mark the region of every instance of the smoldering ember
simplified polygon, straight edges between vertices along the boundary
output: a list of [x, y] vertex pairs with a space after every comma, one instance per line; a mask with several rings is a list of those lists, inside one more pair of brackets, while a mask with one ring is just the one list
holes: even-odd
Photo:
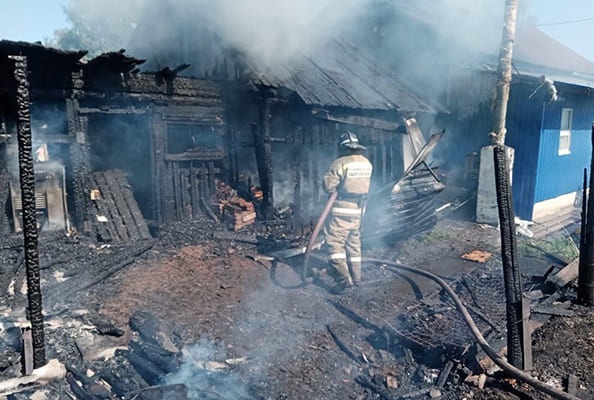
[[[174, 400], [195, 399], [594, 399], [594, 216], [594, 203], [588, 196], [594, 132], [594, 65], [529, 25], [518, 22], [513, 38], [513, 67], [503, 137], [492, 127], [501, 83], [498, 46], [472, 43], [466, 34], [452, 51], [453, 36], [433, 16], [463, 13], [404, 2], [371, 0], [374, 5], [361, 13], [348, 8], [349, 21], [329, 18], [333, 10], [324, 9], [311, 26], [330, 28], [296, 51], [264, 58], [188, 10], [179, 33], [160, 37], [167, 13], [157, 5], [147, 16], [164, 15], [136, 28], [138, 34], [133, 56], [122, 50], [90, 56], [85, 49], [63, 50], [37, 43], [0, 40], [0, 399], [77, 399]], [[348, 140], [363, 147], [374, 169], [361, 223], [362, 282], [336, 292], [323, 226], [333, 204], [321, 181], [338, 154], [338, 137], [348, 131]], [[504, 9], [493, 24], [501, 29]]]

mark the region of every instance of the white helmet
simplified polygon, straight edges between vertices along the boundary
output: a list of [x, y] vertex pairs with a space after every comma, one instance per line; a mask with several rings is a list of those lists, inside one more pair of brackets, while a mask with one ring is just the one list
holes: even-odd
[[356, 134], [350, 131], [346, 130], [340, 135], [339, 140], [339, 146], [342, 147], [354, 150], [366, 150], [365, 146], [360, 145], [358, 138]]

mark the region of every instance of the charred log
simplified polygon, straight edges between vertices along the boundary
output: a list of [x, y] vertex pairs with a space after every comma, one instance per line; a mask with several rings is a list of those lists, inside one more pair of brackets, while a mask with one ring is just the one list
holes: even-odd
[[110, 368], [106, 368], [100, 372], [99, 376], [109, 384], [113, 393], [120, 398], [127, 398], [126, 395], [131, 392], [138, 392], [149, 386], [140, 375], [135, 374], [125, 374], [124, 371], [114, 370]]
[[189, 399], [188, 394], [188, 388], [183, 384], [171, 384], [173, 385], [156, 386], [152, 387], [148, 387], [137, 392], [128, 394], [129, 397], [132, 396], [131, 398], [138, 400], [185, 400]]
[[134, 368], [139, 375], [151, 386], [158, 385], [161, 381], [162, 377], [167, 373], [162, 369], [150, 361], [144, 358], [140, 355], [135, 352], [124, 350], [117, 350], [115, 354], [125, 357], [130, 363]]
[[32, 154], [32, 140], [30, 120], [29, 97], [29, 84], [27, 78], [27, 58], [23, 56], [11, 56], [15, 61], [14, 75], [17, 82], [18, 137], [19, 174], [21, 190], [23, 213], [23, 226], [25, 257], [25, 263], [27, 272], [28, 304], [29, 317], [32, 330], [34, 367], [39, 368], [46, 364], [44, 342], [41, 283], [40, 278], [35, 191], [35, 178]]
[[154, 343], [148, 342], [131, 341], [129, 344], [130, 349], [141, 357], [151, 362], [155, 365], [162, 369], [167, 373], [170, 373], [178, 371], [181, 365], [181, 361], [178, 354], [166, 350]]
[[497, 200], [501, 230], [502, 258], [506, 298], [508, 353], [508, 361], [513, 365], [519, 368], [523, 367], [522, 330], [522, 291], [519, 267], [517, 263], [516, 247], [515, 218], [509, 178], [509, 170], [505, 146], [494, 146], [494, 154], [495, 172], [497, 191]]
[[89, 317], [89, 322], [94, 325], [99, 334], [104, 335], [116, 337], [121, 337], [126, 333], [121, 329], [116, 326], [110, 321], [106, 319], [100, 315], [93, 312]]
[[[70, 364], [66, 368], [68, 372], [67, 379], [74, 393], [75, 389], [81, 396], [89, 396], [88, 399], [97, 399], [106, 400], [112, 398], [112, 393], [103, 385], [99, 383], [93, 378], [88, 377], [87, 375]], [[79, 397], [84, 399], [86, 397]]]
[[71, 374], [66, 375], [66, 380], [70, 386], [71, 391], [75, 395], [77, 399], [84, 400], [96, 400], [97, 398], [88, 393], [77, 381]]
[[136, 331], [143, 340], [150, 342], [152, 342], [156, 339], [157, 335], [160, 331], [160, 322], [158, 318], [153, 314], [149, 312], [143, 311], [135, 311], [130, 318], [129, 324], [132, 329]]

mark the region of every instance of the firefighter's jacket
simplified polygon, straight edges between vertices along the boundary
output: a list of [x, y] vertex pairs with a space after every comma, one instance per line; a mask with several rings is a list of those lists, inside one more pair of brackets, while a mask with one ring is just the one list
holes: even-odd
[[[337, 202], [334, 208], [339, 207], [343, 203], [353, 203], [360, 205], [362, 199], [366, 196], [369, 191], [372, 171], [372, 166], [368, 159], [362, 155], [357, 154], [353, 155], [348, 155], [337, 158], [332, 164], [323, 179], [323, 188], [328, 194], [336, 190], [338, 193]], [[354, 207], [347, 205], [348, 209]]]

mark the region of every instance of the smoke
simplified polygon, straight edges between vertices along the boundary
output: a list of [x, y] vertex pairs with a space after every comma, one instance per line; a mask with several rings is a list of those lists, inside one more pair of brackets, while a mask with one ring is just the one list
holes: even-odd
[[267, 66], [279, 66], [299, 54], [308, 54], [330, 33], [340, 26], [348, 23], [369, 1], [365, 0], [196, 0], [167, 0], [156, 2], [148, 0], [135, 0], [123, 2], [115, 0], [71, 0], [66, 9], [75, 34], [81, 36], [80, 42], [89, 49], [100, 48], [104, 51], [114, 51], [124, 47], [133, 56], [146, 59], [149, 68], [166, 66], [177, 63], [189, 63], [193, 65], [192, 73], [203, 73], [223, 61], [224, 52], [228, 50], [241, 53]]
[[[157, 2], [146, 0], [131, 0], [124, 2], [113, 0], [71, 0], [66, 10], [73, 27], [73, 32], [82, 37], [81, 43], [108, 51], [126, 48], [131, 55], [147, 59], [148, 67], [163, 67], [177, 63], [192, 63], [194, 68], [192, 72], [202, 73], [217, 65], [221, 65], [227, 51], [243, 53], [259, 64], [279, 71], [296, 56], [315, 54], [324, 42], [332, 38], [347, 37], [354, 40], [358, 45], [367, 46], [383, 59], [395, 58], [408, 68], [398, 68], [401, 73], [424, 72], [439, 76], [439, 67], [464, 49], [493, 54], [500, 40], [504, 6], [500, 0], [421, 0], [412, 2], [407, 0], [165, 0]], [[398, 15], [418, 22], [416, 28], [405, 22]]]
[[501, 35], [504, 6], [501, 1], [489, 0], [478, 2], [470, 0], [334, 0], [165, 0], [157, 2], [146, 0], [134, 0], [123, 2], [115, 0], [71, 0], [66, 9], [77, 34], [88, 37], [83, 43], [94, 41], [105, 51], [126, 48], [130, 55], [148, 60], [143, 68], [151, 70], [188, 63], [192, 66], [184, 73], [197, 76], [209, 76], [224, 68], [233, 69], [227, 58], [241, 53], [262, 72], [271, 71], [282, 78], [296, 58], [306, 56], [324, 60], [323, 45], [332, 39], [346, 38], [363, 52], [372, 55], [398, 74], [415, 79], [415, 84], [421, 84], [424, 97], [437, 98], [444, 86], [446, 65], [452, 61], [464, 63], [470, 49], [478, 53], [496, 54]]
[[[205, 339], [183, 349], [184, 359], [180, 370], [164, 379], [166, 384], [182, 383], [187, 385], [190, 399], [216, 399], [235, 400], [257, 398], [252, 394], [261, 385], [267, 385], [276, 372], [269, 370], [274, 366], [289, 366], [298, 362], [305, 342], [311, 339], [312, 332], [324, 329], [324, 323], [319, 321], [313, 324], [311, 318], [304, 318], [303, 314], [313, 310], [296, 308], [295, 302], [287, 293], [270, 283], [249, 294], [242, 301], [242, 306], [230, 328], [230, 343], [216, 342]], [[320, 299], [315, 296], [311, 299], [311, 304], [315, 304]]]
[[[146, 70], [157, 70], [167, 66], [174, 67], [186, 63], [192, 66], [182, 74], [202, 77], [239, 75], [243, 72], [235, 62], [240, 54], [260, 73], [269, 73], [284, 78], [298, 67], [299, 61], [306, 57], [331, 70], [336, 56], [324, 52], [325, 46], [331, 39], [343, 39], [352, 44], [361, 55], [397, 77], [409, 90], [431, 105], [449, 107], [445, 92], [452, 89], [453, 66], [477, 67], [486, 62], [485, 55], [496, 61], [503, 23], [504, 3], [499, 0], [301, 0], [167, 0], [160, 1], [132, 0], [124, 2], [113, 0], [70, 0], [67, 10], [76, 32], [87, 37], [85, 44], [93, 41], [105, 51], [126, 48], [129, 55], [148, 60], [141, 67]], [[456, 134], [449, 127], [435, 154], [452, 150], [452, 158], [460, 157], [455, 144], [446, 145]], [[275, 198], [283, 204], [290, 204], [293, 187], [275, 187]], [[441, 122], [432, 122], [421, 127], [425, 132], [446, 128]], [[288, 162], [282, 182], [293, 182]], [[383, 77], [378, 76], [376, 82], [368, 82], [381, 92]], [[316, 79], [326, 82], [322, 74], [306, 84], [317, 85]], [[478, 108], [465, 110], [471, 117]], [[476, 141], [469, 146], [469, 151], [476, 150]], [[476, 129], [471, 135], [482, 135]], [[352, 63], [357, 58], [344, 58]], [[303, 184], [302, 191], [311, 190]]]
[[235, 375], [230, 370], [230, 365], [224, 361], [226, 357], [225, 349], [214, 343], [204, 340], [184, 349], [184, 361], [179, 371], [165, 378], [165, 384], [185, 384], [188, 389], [188, 399], [214, 399], [235, 400], [252, 399], [245, 384]]

